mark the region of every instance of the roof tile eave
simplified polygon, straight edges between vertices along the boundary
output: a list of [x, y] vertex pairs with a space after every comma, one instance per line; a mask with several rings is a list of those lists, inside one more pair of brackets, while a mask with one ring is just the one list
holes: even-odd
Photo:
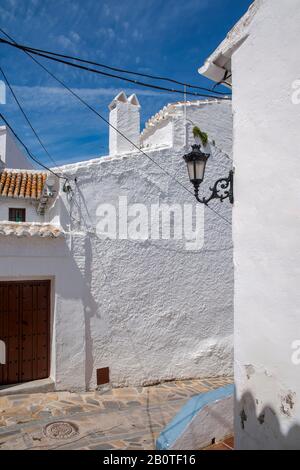
[[43, 189], [47, 176], [47, 172], [41, 172], [29, 170], [14, 170], [4, 168], [0, 173], [0, 197], [13, 198], [17, 199], [19, 198], [23, 198], [31, 200], [39, 200], [42, 194]]
[[0, 236], [30, 237], [51, 238], [63, 238], [65, 235], [65, 233], [61, 227], [47, 223], [14, 222], [5, 221], [0, 223]]

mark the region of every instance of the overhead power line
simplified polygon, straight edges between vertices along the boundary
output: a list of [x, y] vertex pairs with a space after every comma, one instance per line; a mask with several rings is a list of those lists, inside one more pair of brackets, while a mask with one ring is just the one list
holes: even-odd
[[9, 81], [7, 76], [4, 72], [1, 66], [0, 65], [0, 70], [3, 76], [5, 81], [11, 92], [19, 108], [28, 124], [32, 130], [38, 141], [44, 150], [47, 155], [55, 166], [58, 166], [51, 154], [50, 154], [33, 126], [30, 121], [28, 117], [14, 91]]
[[[33, 53], [35, 52], [54, 56], [73, 60], [87, 64], [93, 65], [109, 70], [147, 78], [153, 79], [159, 81], [165, 81], [190, 88], [211, 92], [212, 90], [208, 88], [201, 86], [183, 82], [167, 77], [163, 77], [155, 75], [143, 73], [121, 68], [116, 67], [94, 61], [89, 60], [78, 57], [46, 50], [32, 47], [22, 44], [16, 44], [21, 48]], [[218, 91], [214, 91], [215, 94], [224, 95], [228, 95], [228, 93]], [[8, 41], [3, 40], [0, 42], [4, 42], [7, 44], [17, 46], [14, 44], [12, 44]]]
[[26, 145], [22, 140], [17, 134], [7, 120], [3, 115], [4, 114], [0, 113], [0, 117], [6, 125], [10, 130], [14, 136], [16, 138], [26, 151], [29, 157], [36, 163], [59, 178], [62, 179], [67, 180], [67, 178], [61, 176], [39, 161], [31, 152]]
[[[56, 81], [59, 83], [77, 99], [95, 114], [109, 126], [111, 127], [120, 135], [134, 147], [140, 152], [144, 155], [162, 170], [165, 174], [171, 178], [184, 189], [190, 194], [194, 197], [193, 191], [191, 191], [183, 184], [178, 180], [170, 173], [166, 170], [143, 150], [134, 143], [126, 136], [114, 126], [104, 117], [88, 103], [61, 80], [54, 75], [48, 68], [41, 63], [27, 51], [23, 50], [29, 57], [45, 71]], [[217, 211], [207, 204], [206, 205], [209, 209], [222, 219], [228, 224], [231, 225], [231, 222], [225, 217], [219, 213]], [[0, 28], [0, 31], [4, 33], [11, 41], [15, 42], [13, 38], [6, 33]]]
[[[163, 91], [171, 93], [176, 93], [182, 95], [183, 91], [178, 89], [173, 89], [143, 82], [137, 80], [124, 77], [106, 72], [93, 68], [73, 63], [50, 55], [45, 51], [46, 53], [38, 52], [33, 49], [28, 48], [17, 43], [13, 43], [2, 38], [0, 38], [0, 42], [19, 49], [32, 54], [66, 65], [82, 70], [88, 71], [94, 73], [104, 76], [121, 80], [137, 85], [148, 88], [154, 89], [159, 91]], [[186, 91], [185, 94], [191, 96], [196, 97], [217, 99], [224, 100], [230, 100], [230, 96], [223, 96], [200, 93], [190, 91]]]

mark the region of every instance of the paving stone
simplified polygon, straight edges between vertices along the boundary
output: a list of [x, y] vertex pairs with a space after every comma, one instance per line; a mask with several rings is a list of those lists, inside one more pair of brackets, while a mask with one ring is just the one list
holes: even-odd
[[65, 442], [61, 442], [54, 446], [53, 449], [56, 450], [78, 450], [84, 446], [88, 446], [90, 443], [88, 438], [84, 438], [82, 439], [78, 439], [74, 441], [69, 443]]
[[69, 407], [65, 409], [65, 413], [67, 414], [71, 414], [76, 413], [83, 412], [84, 410], [82, 406], [78, 406], [74, 405], [76, 406], [69, 406]]
[[[175, 415], [191, 396], [232, 382], [227, 376], [226, 378], [177, 381], [144, 387], [132, 387], [113, 389], [109, 387], [94, 391], [81, 393], [59, 392], [51, 392], [35, 394], [18, 395], [0, 398], [0, 449], [28, 449], [32, 448], [51, 449], [134, 449], [145, 449], [150, 450], [155, 447], [155, 440], [163, 428]], [[46, 438], [43, 432], [43, 426], [54, 420], [70, 420], [79, 426], [80, 433], [75, 440], [55, 442]]]
[[15, 429], [17, 430], [10, 430], [3, 432], [1, 432], [0, 436], [0, 440], [2, 440], [9, 436], [15, 435], [20, 433], [20, 429]]
[[96, 399], [90, 398], [88, 397], [86, 400], [87, 403], [94, 405], [99, 406], [99, 401], [95, 400]]
[[47, 418], [51, 417], [51, 413], [52, 412], [48, 411], [42, 410], [44, 411], [41, 411], [37, 413], [36, 412], [36, 416], [38, 416], [40, 418]]
[[43, 408], [42, 407], [41, 405], [29, 404], [31, 405], [27, 406], [28, 411], [31, 411], [29, 412], [34, 413], [39, 411]]
[[111, 445], [113, 445], [115, 449], [125, 449], [127, 445], [125, 441], [117, 440], [119, 441], [113, 441], [112, 440]]
[[126, 405], [130, 407], [133, 406], [141, 406], [141, 402], [137, 401], [129, 401], [125, 404], [128, 404]]
[[64, 416], [63, 409], [62, 410], [58, 409], [53, 409], [51, 412], [51, 413], [53, 417]]
[[105, 407], [106, 408], [115, 410], [119, 409], [119, 403], [116, 401], [104, 401], [103, 403]]
[[6, 399], [10, 401], [17, 400], [23, 400], [27, 398], [29, 398], [33, 395], [27, 394], [17, 394], [13, 395], [13, 394], [11, 395], [7, 395]]
[[111, 450], [116, 448], [111, 444], [109, 443], [106, 444], [102, 444], [93, 446], [89, 446], [89, 449], [92, 450]]

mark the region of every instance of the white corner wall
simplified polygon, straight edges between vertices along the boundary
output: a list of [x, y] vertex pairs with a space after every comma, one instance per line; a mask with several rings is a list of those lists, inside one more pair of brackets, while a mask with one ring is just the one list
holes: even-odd
[[[82, 274], [85, 260], [79, 257], [75, 259], [70, 255], [70, 240], [62, 238], [58, 239], [42, 238], [35, 237], [31, 238], [10, 236], [1, 236], [0, 243], [0, 281], [9, 280], [20, 280], [29, 279], [33, 280], [44, 279], [51, 279], [51, 357], [50, 374], [54, 381], [57, 389], [85, 390], [85, 336], [84, 309], [88, 304], [88, 300], [85, 296], [85, 281]], [[76, 236], [73, 236], [72, 243], [76, 243]]]
[[236, 405], [235, 444], [238, 449], [300, 449], [300, 365], [292, 361], [293, 343], [300, 338], [300, 154], [300, 104], [293, 104], [293, 83], [299, 76], [300, 5], [298, 0], [265, 0], [251, 25], [249, 37], [232, 57], [233, 83], [235, 193], [233, 220], [235, 279], [235, 363]]
[[[139, 152], [113, 157], [105, 157], [60, 168], [63, 173], [77, 178], [77, 184], [70, 180], [75, 194], [68, 200], [64, 192], [44, 217], [52, 223], [61, 223], [66, 233], [66, 239], [52, 239], [0, 237], [0, 279], [30, 279], [47, 278], [52, 280], [52, 348], [51, 375], [55, 380], [56, 388], [75, 390], [96, 387], [96, 369], [109, 366], [111, 382], [115, 385], [149, 384], [164, 380], [232, 374], [233, 324], [233, 276], [231, 224], [218, 217], [214, 212], [201, 206], [203, 218], [198, 231], [204, 235], [204, 246], [198, 251], [186, 250], [185, 240], [161, 240], [103, 239], [96, 237], [95, 228], [98, 222], [97, 209], [100, 204], [108, 203], [118, 206], [120, 196], [128, 196], [128, 204], [141, 203], [150, 209], [150, 204], [192, 204], [195, 212], [195, 198]], [[146, 151], [160, 166], [173, 173], [182, 184], [191, 189], [182, 155], [189, 149], [180, 147]], [[207, 192], [211, 182], [228, 173], [231, 163], [227, 155], [215, 147], [207, 168], [207, 181], [203, 190]], [[232, 206], [227, 202], [213, 204], [214, 209], [230, 222]], [[223, 115], [231, 124], [231, 113]], [[183, 121], [177, 122], [178, 128], [183, 129]]]
[[0, 126], [0, 159], [4, 163], [6, 168], [13, 169], [32, 169], [34, 168], [31, 161], [26, 156], [19, 148], [13, 138], [9, 130], [7, 130], [6, 126]]
[[[67, 230], [70, 223], [68, 212], [72, 213], [71, 230], [82, 235], [81, 244], [73, 243], [71, 256], [76, 260], [84, 260], [84, 274], [85, 290], [88, 301], [85, 306], [86, 370], [86, 386], [93, 389], [96, 384], [96, 368], [109, 367], [111, 380], [114, 385], [149, 384], [162, 380], [223, 375], [230, 375], [232, 371], [233, 274], [231, 226], [209, 209], [204, 212], [204, 247], [197, 252], [186, 250], [182, 240], [114, 240], [98, 238], [95, 233], [97, 207], [104, 202], [118, 207], [119, 196], [128, 196], [128, 204], [143, 203], [148, 207], [153, 203], [180, 204], [195, 204], [195, 200], [179, 185], [167, 177], [161, 170], [139, 152], [123, 157], [102, 159], [63, 167], [62, 172], [77, 177], [77, 185], [71, 208], [65, 199], [62, 220], [63, 225]], [[164, 168], [172, 171], [182, 183], [189, 187], [186, 167], [182, 157], [185, 149], [176, 150], [167, 149], [148, 152]], [[228, 172], [231, 162], [224, 154], [216, 150], [207, 169], [207, 184]], [[231, 205], [227, 202], [214, 204], [215, 209], [230, 221]]]

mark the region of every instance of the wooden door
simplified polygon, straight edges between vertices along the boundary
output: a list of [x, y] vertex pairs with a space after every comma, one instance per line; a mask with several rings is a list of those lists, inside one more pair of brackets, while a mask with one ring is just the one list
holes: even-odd
[[0, 339], [5, 343], [5, 364], [0, 364], [0, 385], [20, 383], [49, 377], [50, 353], [50, 281], [41, 281], [0, 282]]

